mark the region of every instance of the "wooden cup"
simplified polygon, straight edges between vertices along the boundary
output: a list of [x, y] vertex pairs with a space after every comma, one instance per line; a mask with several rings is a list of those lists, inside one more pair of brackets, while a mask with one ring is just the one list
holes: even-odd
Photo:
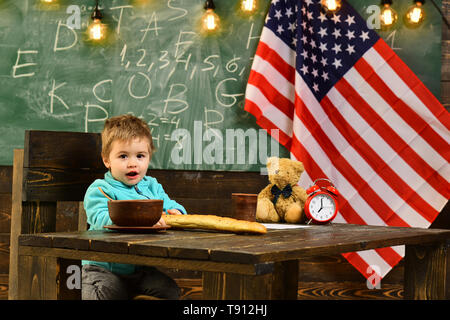
[[256, 220], [257, 194], [233, 193], [232, 194], [232, 218], [240, 220], [243, 220], [255, 222]]

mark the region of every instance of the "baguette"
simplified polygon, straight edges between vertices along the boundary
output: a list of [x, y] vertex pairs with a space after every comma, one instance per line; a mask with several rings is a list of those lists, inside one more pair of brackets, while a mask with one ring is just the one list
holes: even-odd
[[252, 222], [225, 217], [210, 215], [189, 214], [187, 215], [163, 215], [163, 218], [167, 224], [175, 228], [200, 229], [227, 231], [238, 233], [250, 233], [265, 234], [267, 231], [266, 227], [257, 222]]

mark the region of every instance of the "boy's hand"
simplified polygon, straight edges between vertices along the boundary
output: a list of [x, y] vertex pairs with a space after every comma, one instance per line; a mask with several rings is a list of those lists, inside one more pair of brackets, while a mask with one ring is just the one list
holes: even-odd
[[166, 211], [168, 212], [167, 213], [171, 215], [181, 215], [182, 213], [177, 209], [170, 209]]
[[[168, 211], [167, 209], [167, 214], [174, 215], [182, 215], [182, 213], [177, 209], [169, 209]], [[167, 225], [165, 221], [162, 216], [159, 221], [155, 224], [155, 226], [159, 226], [166, 227]]]
[[162, 216], [159, 221], [155, 224], [155, 226], [159, 226], [166, 227], [167, 225], [165, 222], [165, 221]]

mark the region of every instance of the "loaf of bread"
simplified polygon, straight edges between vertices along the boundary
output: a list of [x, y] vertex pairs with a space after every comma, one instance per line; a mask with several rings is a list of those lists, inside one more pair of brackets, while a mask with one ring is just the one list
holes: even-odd
[[263, 234], [267, 232], [266, 227], [257, 222], [252, 222], [225, 217], [210, 215], [189, 214], [187, 215], [163, 215], [165, 222], [169, 225], [175, 228], [200, 229], [227, 231], [238, 233], [252, 233]]

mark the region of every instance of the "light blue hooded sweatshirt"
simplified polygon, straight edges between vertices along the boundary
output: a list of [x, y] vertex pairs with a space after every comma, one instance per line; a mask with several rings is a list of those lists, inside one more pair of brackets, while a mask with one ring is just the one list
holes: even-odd
[[[157, 199], [163, 200], [163, 211], [166, 212], [170, 209], [177, 209], [186, 215], [186, 209], [175, 201], [170, 199], [156, 179], [146, 175], [139, 183], [134, 186], [129, 186], [113, 178], [109, 170], [105, 175], [103, 179], [97, 179], [90, 185], [86, 192], [84, 199], [84, 207], [87, 217], [87, 223], [90, 225], [89, 230], [105, 230], [104, 226], [113, 224], [109, 217], [108, 204], [108, 200], [101, 192], [98, 188], [99, 187], [109, 196], [115, 200]], [[97, 265], [117, 274], [129, 274], [135, 271], [135, 265], [93, 261], [83, 260], [82, 265], [88, 264]]]

